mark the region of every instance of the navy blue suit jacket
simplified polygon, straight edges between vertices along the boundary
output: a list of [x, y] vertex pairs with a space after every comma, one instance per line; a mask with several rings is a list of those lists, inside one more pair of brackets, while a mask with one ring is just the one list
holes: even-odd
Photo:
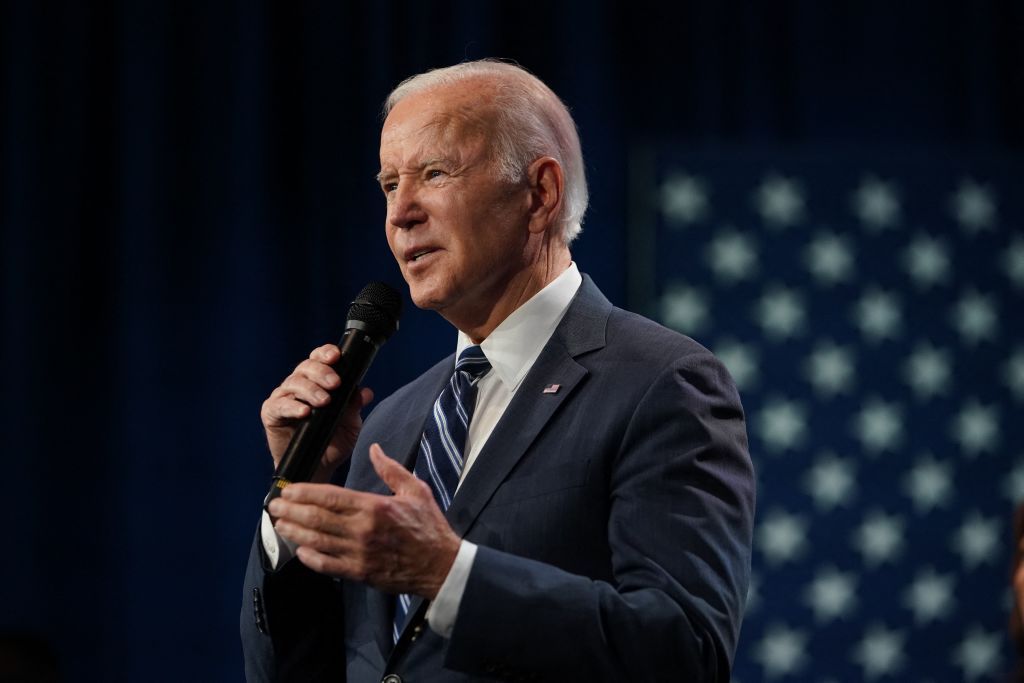
[[[393, 648], [390, 636], [394, 598], [365, 585], [319, 576], [294, 560], [277, 572], [268, 572], [257, 533], [247, 571], [241, 625], [247, 675], [251, 681], [288, 680], [370, 682], [392, 673], [407, 681], [534, 680], [637, 681], [675, 680], [728, 681], [748, 586], [755, 489], [740, 399], [723, 365], [695, 341], [611, 305], [587, 278], [465, 478], [446, 516], [457, 534], [479, 545], [450, 641], [437, 636], [424, 622], [425, 603], [414, 600], [406, 630]], [[368, 444], [380, 442], [385, 452], [411, 468], [428, 410], [454, 369], [451, 356], [376, 406], [364, 423], [345, 484], [354, 489], [387, 493], [368, 460]], [[542, 391], [553, 383], [560, 386], [555, 394]]]

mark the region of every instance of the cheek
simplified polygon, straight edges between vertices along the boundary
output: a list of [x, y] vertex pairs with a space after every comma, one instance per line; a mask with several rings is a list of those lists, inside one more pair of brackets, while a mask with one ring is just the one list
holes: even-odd
[[386, 223], [385, 226], [385, 236], [389, 249], [401, 267], [404, 265], [400, 256], [400, 250], [397, 243], [396, 230]]

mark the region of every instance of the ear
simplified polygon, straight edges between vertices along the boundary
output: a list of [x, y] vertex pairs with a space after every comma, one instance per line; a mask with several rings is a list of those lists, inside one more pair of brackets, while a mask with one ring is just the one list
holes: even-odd
[[543, 233], [556, 223], [562, 207], [564, 187], [564, 176], [560, 163], [552, 157], [541, 157], [534, 161], [527, 170], [530, 192], [530, 222], [529, 229], [531, 233]]

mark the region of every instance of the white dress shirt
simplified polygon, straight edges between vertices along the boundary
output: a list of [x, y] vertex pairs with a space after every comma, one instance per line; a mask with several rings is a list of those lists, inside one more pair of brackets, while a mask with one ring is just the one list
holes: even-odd
[[[565, 271], [501, 322], [480, 345], [492, 368], [477, 383], [476, 404], [466, 440], [464, 466], [460, 479], [460, 486], [526, 376], [559, 323], [582, 282], [582, 278], [574, 262]], [[446, 638], [451, 636], [460, 604], [476, 553], [476, 544], [463, 540], [454, 563], [425, 616], [432, 630]], [[276, 534], [269, 516], [264, 512], [261, 527], [261, 537], [267, 557], [274, 568], [294, 556], [295, 545]], [[456, 359], [464, 349], [473, 344], [469, 337], [460, 331], [458, 335]]]

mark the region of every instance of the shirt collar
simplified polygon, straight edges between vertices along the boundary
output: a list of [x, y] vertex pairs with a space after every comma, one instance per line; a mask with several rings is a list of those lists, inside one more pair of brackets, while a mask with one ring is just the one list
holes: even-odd
[[[558, 325], [582, 282], [582, 278], [576, 265], [573, 261], [568, 268], [544, 288], [515, 310], [491, 332], [489, 336], [481, 343], [481, 347], [498, 377], [508, 389], [514, 391], [530, 369]], [[460, 331], [458, 335], [456, 359], [473, 342], [467, 335]]]

